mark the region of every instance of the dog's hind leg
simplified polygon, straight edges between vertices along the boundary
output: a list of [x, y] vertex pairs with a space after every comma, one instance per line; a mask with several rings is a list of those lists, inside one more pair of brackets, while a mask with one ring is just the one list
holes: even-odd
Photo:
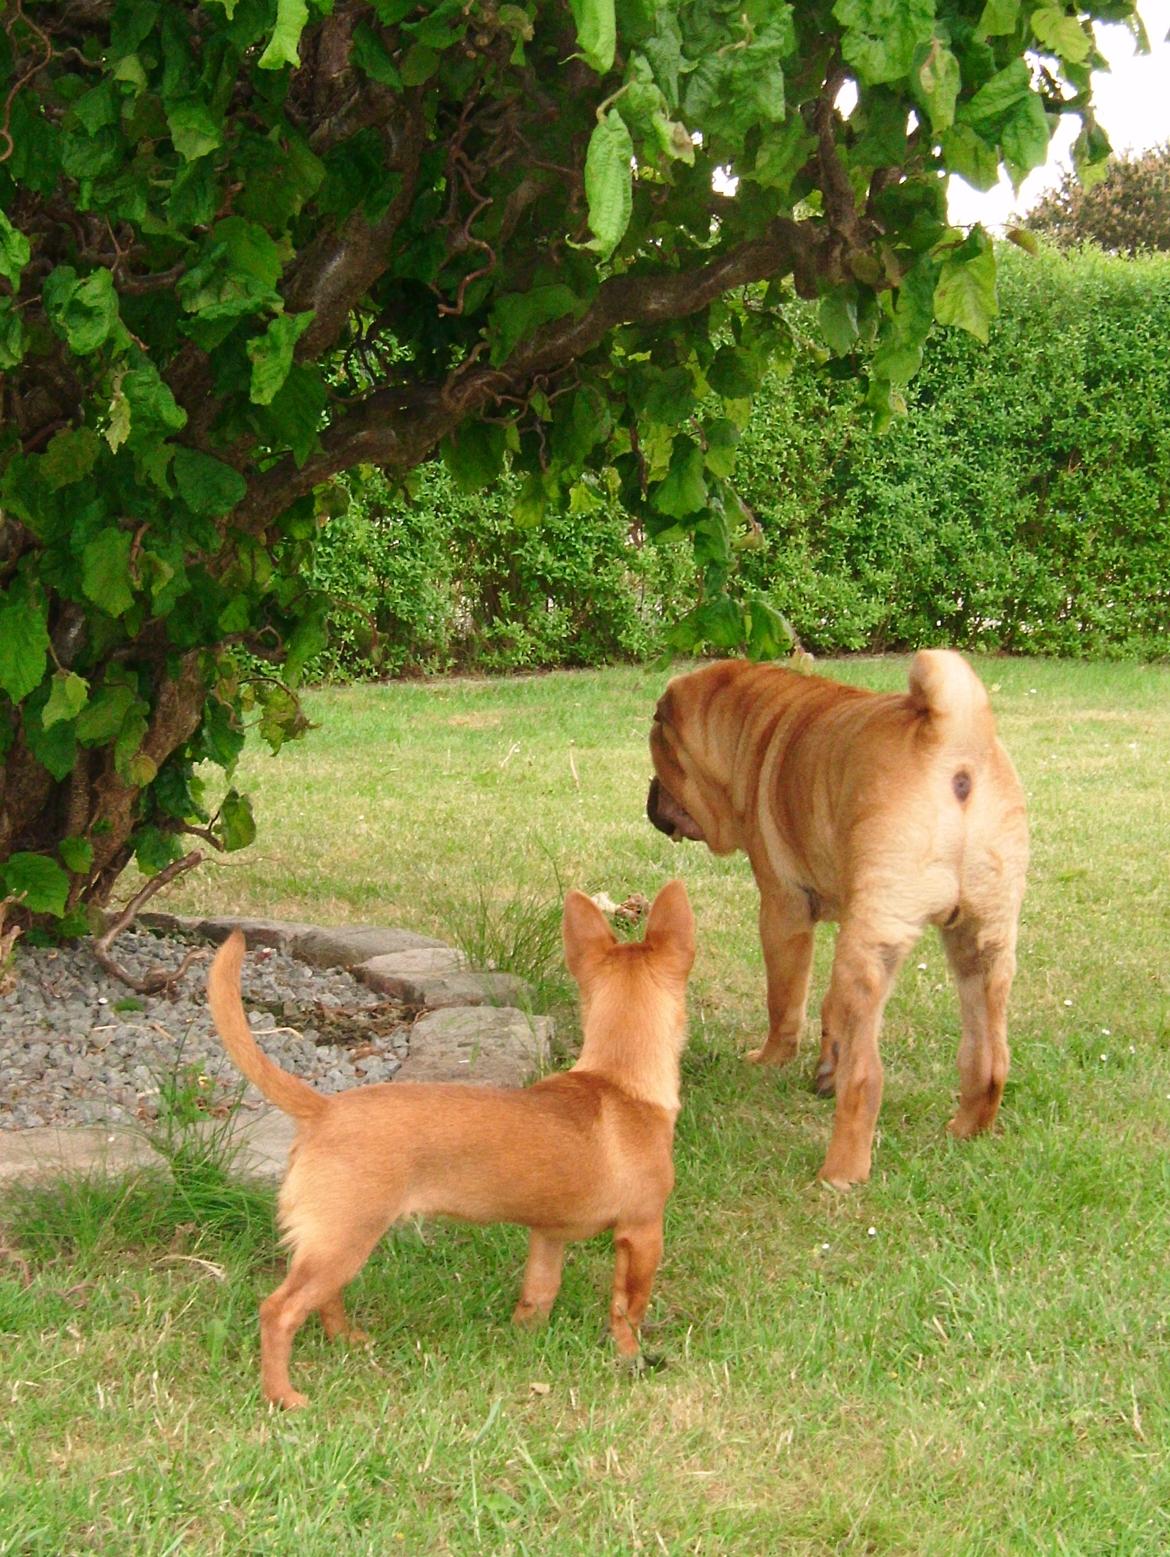
[[872, 1161], [872, 1142], [882, 1094], [883, 1070], [877, 1046], [883, 1010], [897, 971], [916, 936], [907, 936], [901, 944], [880, 940], [843, 925], [837, 944], [830, 984], [822, 1010], [826, 1040], [838, 1045], [835, 1118], [831, 1140], [819, 1178], [839, 1188], [869, 1178]]
[[639, 1330], [649, 1303], [653, 1282], [663, 1252], [663, 1228], [661, 1220], [656, 1223], [614, 1229], [615, 1263], [613, 1293], [610, 1315], [610, 1331], [619, 1354], [626, 1359], [636, 1358], [640, 1350]]
[[286, 1280], [260, 1305], [261, 1355], [261, 1380], [266, 1399], [289, 1409], [306, 1405], [308, 1398], [293, 1388], [288, 1374], [293, 1340], [311, 1311], [319, 1310], [329, 1332], [329, 1323], [345, 1313], [340, 1296], [344, 1288], [362, 1268], [385, 1227], [381, 1224], [375, 1227], [350, 1227], [341, 1230], [343, 1237], [332, 1236], [328, 1241], [304, 1239], [294, 1254]]
[[805, 1015], [811, 973], [814, 941], [807, 902], [801, 898], [794, 902], [762, 889], [759, 916], [759, 928], [766, 973], [769, 1029], [767, 1039], [761, 1047], [748, 1052], [745, 1059], [754, 1063], [781, 1065], [788, 1063], [796, 1056]]
[[966, 1138], [991, 1128], [996, 1118], [1008, 1072], [1007, 1005], [1015, 969], [1016, 924], [1012, 923], [992, 930], [960, 920], [953, 928], [939, 930], [958, 991], [962, 1031], [958, 1060], [961, 1102], [947, 1129], [956, 1137]]
[[529, 1253], [520, 1297], [512, 1316], [513, 1322], [520, 1325], [535, 1324], [547, 1317], [551, 1310], [560, 1287], [565, 1249], [565, 1241], [539, 1229], [531, 1229]]

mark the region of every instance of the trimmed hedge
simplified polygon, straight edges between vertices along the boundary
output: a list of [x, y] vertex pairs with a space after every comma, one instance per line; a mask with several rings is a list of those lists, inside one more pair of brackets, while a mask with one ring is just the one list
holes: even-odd
[[[739, 447], [735, 480], [760, 524], [759, 544], [741, 552], [745, 581], [766, 593], [814, 652], [905, 649], [931, 644], [1048, 654], [1163, 656], [1170, 642], [1170, 305], [1170, 256], [1120, 260], [1095, 251], [1030, 257], [1007, 247], [1000, 254], [1000, 315], [986, 349], [959, 330], [935, 331], [909, 396], [909, 414], [881, 436], [869, 431], [853, 378], [835, 378], [809, 357], [766, 384]], [[348, 514], [330, 524], [321, 539], [317, 580], [359, 609], [334, 612], [335, 641], [315, 665], [320, 674], [400, 673], [457, 667], [492, 671], [651, 657], [662, 650], [664, 626], [693, 604], [696, 576], [686, 543], [642, 546], [639, 526], [610, 504], [522, 529], [510, 516], [508, 488], [468, 498], [437, 466], [423, 472], [414, 502], [393, 500], [376, 477], [357, 486]], [[382, 642], [381, 656], [370, 658], [371, 623]], [[815, 329], [807, 312], [798, 327]]]
[[736, 478], [764, 529], [765, 547], [747, 560], [750, 572], [814, 650], [893, 649], [945, 643], [973, 648], [1070, 655], [1164, 656], [1170, 644], [1170, 277], [1170, 259], [1123, 260], [1088, 251], [1069, 257], [1050, 252], [1034, 259], [1009, 248], [1000, 255], [1000, 316], [987, 349], [957, 330], [935, 332], [910, 395], [909, 414], [882, 436], [873, 436], [854, 414], [853, 391], [802, 365], [782, 384], [773, 383], [741, 446]]

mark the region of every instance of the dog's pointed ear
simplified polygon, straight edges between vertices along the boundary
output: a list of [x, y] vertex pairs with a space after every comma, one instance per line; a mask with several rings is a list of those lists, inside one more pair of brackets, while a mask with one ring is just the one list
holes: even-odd
[[606, 951], [616, 942], [616, 937], [604, 914], [586, 894], [572, 889], [566, 895], [563, 914], [563, 939], [566, 964], [574, 978], [579, 979], [585, 964], [590, 958]]
[[646, 943], [657, 948], [669, 949], [675, 953], [688, 972], [693, 963], [695, 954], [695, 920], [685, 885], [679, 878], [667, 883], [658, 893], [650, 909], [644, 938]]

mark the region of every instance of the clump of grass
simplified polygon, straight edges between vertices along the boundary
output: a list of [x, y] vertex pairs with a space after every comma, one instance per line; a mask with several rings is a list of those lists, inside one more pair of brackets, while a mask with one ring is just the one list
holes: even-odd
[[571, 1001], [571, 986], [563, 964], [561, 929], [564, 889], [557, 866], [549, 861], [554, 882], [546, 889], [536, 882], [504, 887], [477, 871], [468, 894], [450, 902], [445, 914], [448, 931], [472, 967], [508, 973], [525, 980], [533, 989], [533, 1003], [542, 1010]]

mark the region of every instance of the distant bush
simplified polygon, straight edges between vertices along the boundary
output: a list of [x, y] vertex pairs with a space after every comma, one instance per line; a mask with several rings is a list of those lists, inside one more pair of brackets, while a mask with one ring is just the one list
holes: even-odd
[[1020, 220], [1023, 227], [1044, 236], [1063, 249], [1092, 243], [1109, 252], [1131, 254], [1153, 250], [1170, 252], [1170, 142], [1138, 153], [1110, 158], [1105, 179], [1086, 190], [1073, 170], [1066, 171], [1056, 188], [1046, 193]]
[[[767, 383], [738, 448], [736, 485], [758, 520], [757, 543], [740, 553], [745, 582], [765, 593], [814, 652], [903, 649], [932, 644], [1046, 654], [1162, 656], [1170, 644], [1170, 292], [1170, 256], [1125, 260], [1092, 250], [1030, 257], [1006, 247], [1000, 255], [1000, 314], [987, 349], [959, 330], [935, 331], [909, 393], [909, 414], [881, 436], [871, 433], [851, 379], [835, 379], [810, 356]], [[337, 596], [334, 644], [315, 664], [322, 675], [396, 674], [455, 668], [497, 671], [653, 657], [663, 648], [665, 627], [693, 604], [696, 575], [687, 544], [642, 546], [638, 525], [611, 503], [525, 528], [512, 519], [507, 486], [469, 498], [440, 467], [431, 467], [412, 502], [393, 497], [378, 476], [354, 484], [350, 512], [325, 528], [316, 578]]]

